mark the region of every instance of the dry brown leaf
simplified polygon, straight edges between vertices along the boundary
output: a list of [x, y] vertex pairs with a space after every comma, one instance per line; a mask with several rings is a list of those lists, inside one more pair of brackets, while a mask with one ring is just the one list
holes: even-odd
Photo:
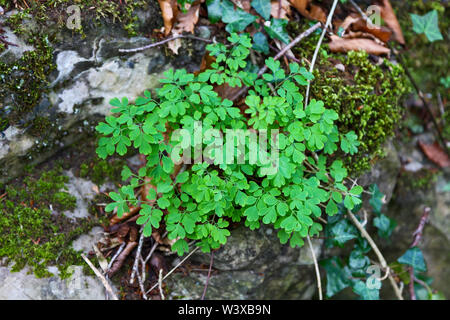
[[399, 23], [394, 12], [389, 0], [382, 0], [381, 11], [380, 13], [382, 18], [390, 29], [392, 29], [394, 34], [395, 39], [401, 44], [405, 44], [405, 40]]
[[327, 16], [323, 9], [319, 6], [309, 3], [312, 1], [310, 0], [289, 0], [292, 5], [293, 6], [304, 16], [308, 18], [313, 20], [317, 20], [323, 23], [325, 23], [326, 22]]
[[[178, 51], [181, 46], [181, 39], [179, 38], [173, 40], [168, 42], [168, 47], [173, 53], [177, 55], [178, 53]], [[172, 33], [174, 37], [175, 36], [180, 35], [174, 31], [174, 32]]]
[[419, 141], [419, 145], [422, 150], [429, 159], [438, 165], [443, 168], [448, 167], [450, 166], [450, 160], [448, 156], [438, 143], [428, 144], [426, 144], [421, 141]]
[[110, 224], [111, 226], [116, 224], [129, 218], [138, 213], [140, 209], [140, 207], [136, 207], [132, 206], [128, 212], [125, 212], [120, 219], [116, 213], [110, 220]]
[[360, 31], [365, 33], [369, 33], [382, 41], [386, 43], [390, 38], [392, 33], [389, 28], [381, 27], [371, 27], [367, 26], [367, 22], [362, 18], [356, 15], [350, 15], [338, 26], [343, 29], [344, 33], [350, 30], [356, 32]]
[[178, 12], [177, 0], [158, 0], [161, 9], [164, 25], [164, 32], [165, 36], [169, 35], [169, 34], [172, 29], [175, 17], [177, 16]]
[[271, 16], [275, 18], [288, 19], [288, 15], [292, 14], [291, 13], [291, 9], [290, 4], [288, 0], [281, 0], [281, 11], [280, 8], [280, 1], [276, 0], [272, 1], [271, 2]]
[[187, 32], [194, 33], [194, 29], [196, 24], [197, 24], [199, 17], [200, 4], [190, 6], [187, 12], [185, 13], [179, 12], [177, 16], [176, 17], [176, 21], [175, 25], [173, 29], [173, 33], [181, 34], [183, 32]]
[[349, 39], [341, 38], [335, 35], [331, 35], [331, 41], [329, 44], [330, 50], [333, 52], [346, 52], [354, 50], [355, 51], [360, 51], [362, 50], [368, 53], [377, 55], [386, 54], [390, 54], [390, 49], [378, 44], [374, 40], [361, 38], [355, 39]]

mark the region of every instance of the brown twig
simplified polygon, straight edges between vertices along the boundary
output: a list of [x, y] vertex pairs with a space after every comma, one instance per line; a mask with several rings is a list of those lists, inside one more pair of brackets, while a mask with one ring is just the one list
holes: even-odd
[[[419, 243], [422, 238], [423, 232], [423, 230], [428, 220], [431, 210], [429, 207], [425, 207], [424, 210], [422, 217], [420, 219], [418, 227], [416, 229], [413, 234], [414, 238], [413, 242], [410, 246], [410, 248], [416, 247]], [[415, 276], [414, 273], [414, 267], [412, 266], [408, 269], [410, 277], [409, 289], [411, 300], [417, 300], [414, 287]]]
[[108, 281], [105, 277], [92, 263], [82, 252], [81, 256], [92, 270], [93, 270], [97, 277], [100, 279], [108, 293], [111, 295], [113, 300], [119, 300], [114, 292], [114, 291]]
[[128, 256], [132, 251], [138, 244], [137, 242], [129, 242], [124, 249], [117, 258], [115, 262], [112, 266], [108, 272], [108, 275], [110, 278], [121, 268], [125, 261]]
[[[201, 247], [197, 247], [192, 251], [180, 262], [171, 270], [161, 279], [161, 282], [167, 278], [169, 276], [180, 266], [194, 253]], [[146, 293], [148, 293], [150, 292], [158, 286], [158, 283], [157, 283], [148, 290], [147, 291]]]
[[323, 300], [322, 289], [320, 273], [318, 264], [317, 260], [311, 240], [309, 235], [307, 235], [307, 240], [311, 253], [311, 254], [314, 264], [316, 274], [318, 290], [319, 292], [319, 300]]
[[141, 233], [135, 259], [134, 262], [131, 275], [130, 278], [130, 283], [133, 284], [134, 282], [135, 277], [138, 272], [139, 262], [140, 257], [141, 259], [141, 253], [144, 240], [144, 234], [143, 229], [144, 227], [141, 228]]
[[118, 49], [119, 52], [126, 53], [132, 53], [141, 51], [154, 47], [158, 46], [171, 41], [174, 40], [181, 38], [187, 38], [195, 40], [203, 41], [208, 43], [212, 43], [212, 40], [207, 39], [190, 35], [177, 35], [170, 38], [168, 38], [158, 42], [152, 43], [148, 45], [141, 47], [129, 49]]
[[214, 253], [215, 252], [211, 251], [210, 256], [210, 264], [206, 281], [205, 285], [201, 299], [202, 300], [204, 300], [208, 286], [209, 280], [211, 276], [212, 267], [213, 265]]

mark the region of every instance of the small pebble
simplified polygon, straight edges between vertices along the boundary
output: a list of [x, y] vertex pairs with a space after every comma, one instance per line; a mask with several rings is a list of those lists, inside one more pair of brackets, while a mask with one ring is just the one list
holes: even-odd
[[336, 64], [335, 67], [336, 69], [342, 72], [345, 72], [345, 66], [342, 64]]

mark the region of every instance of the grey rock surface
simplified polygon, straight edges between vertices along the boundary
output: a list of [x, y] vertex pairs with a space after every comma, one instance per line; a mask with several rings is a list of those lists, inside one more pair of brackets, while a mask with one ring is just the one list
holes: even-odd
[[[119, 53], [118, 48], [135, 48], [150, 43], [149, 39], [141, 37], [129, 37], [125, 31], [113, 25], [104, 25], [98, 28], [87, 29], [85, 39], [66, 30], [58, 30], [52, 45], [56, 70], [50, 76], [50, 91], [43, 94], [41, 101], [31, 113], [24, 115], [24, 121], [29, 124], [37, 117], [42, 117], [50, 121], [51, 125], [38, 137], [31, 135], [28, 125], [11, 125], [0, 133], [0, 181], [5, 181], [17, 175], [25, 164], [42, 162], [60, 150], [83, 138], [87, 133], [92, 132], [98, 119], [110, 113], [109, 99], [127, 97], [131, 103], [146, 90], [152, 90], [159, 86], [159, 81], [164, 71], [170, 68], [185, 68], [190, 71], [198, 70], [205, 48], [205, 43], [200, 41], [183, 40], [179, 55], [175, 57], [159, 47], [135, 53]], [[24, 52], [35, 49], [6, 28], [7, 35], [11, 35], [18, 47], [10, 46], [0, 55], [0, 61], [7, 63], [19, 58]], [[7, 96], [0, 104], [4, 110], [8, 110], [11, 99]], [[23, 28], [34, 28], [34, 20], [28, 19]], [[208, 30], [199, 29], [198, 34], [210, 35]], [[154, 17], [146, 17], [151, 21], [140, 21], [144, 25], [150, 23]], [[44, 34], [51, 30], [40, 30]], [[0, 15], [0, 22], [5, 18]], [[145, 15], [139, 17], [145, 19]]]
[[[307, 245], [301, 248], [292, 248], [287, 245], [282, 245], [272, 228], [263, 227], [259, 230], [252, 231], [244, 227], [238, 227], [232, 231], [227, 243], [214, 253], [214, 273], [210, 279], [207, 294], [207, 299], [311, 299], [317, 289], [312, 257]], [[184, 299], [199, 299], [203, 291], [207, 276], [207, 272], [191, 272], [187, 277], [177, 273], [168, 279], [168, 286], [171, 298]], [[209, 265], [211, 255], [200, 253], [192, 256], [193, 261]], [[313, 245], [316, 256], [320, 256], [322, 240], [313, 240]]]

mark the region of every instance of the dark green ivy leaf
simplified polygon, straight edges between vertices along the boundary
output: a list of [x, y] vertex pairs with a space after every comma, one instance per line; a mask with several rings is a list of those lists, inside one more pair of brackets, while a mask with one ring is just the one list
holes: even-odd
[[385, 215], [384, 214], [380, 214], [380, 216], [376, 217], [373, 222], [375, 227], [378, 228], [378, 235], [381, 237], [385, 238], [389, 238], [392, 232], [396, 226], [398, 224], [394, 221], [396, 220], [391, 219]]
[[266, 54], [269, 52], [269, 47], [267, 39], [265, 35], [261, 32], [257, 32], [253, 37], [253, 48], [254, 50], [262, 52]]
[[[227, 24], [226, 31], [230, 33], [242, 31], [250, 24], [256, 20], [256, 16], [246, 12], [239, 8], [235, 11], [231, 3], [231, 8], [227, 6], [224, 9], [226, 10], [223, 12], [222, 21]], [[225, 3], [230, 1], [224, 1]]]
[[351, 285], [351, 279], [350, 281], [351, 274], [347, 266], [344, 266], [340, 259], [337, 257], [333, 257], [328, 259], [320, 261], [321, 266], [326, 270], [326, 276], [327, 280], [326, 289], [326, 294], [328, 298], [333, 296], [342, 290]]
[[372, 184], [369, 189], [372, 194], [371, 199], [370, 197], [369, 203], [372, 207], [374, 209], [375, 213], [379, 213], [381, 212], [381, 208], [383, 204], [382, 200], [384, 196], [385, 195], [381, 193], [377, 185], [376, 184]]
[[265, 26], [264, 28], [271, 38], [280, 40], [287, 44], [290, 42], [289, 36], [286, 30], [286, 26], [288, 22], [288, 21], [284, 19], [280, 19], [272, 18], [270, 24], [270, 26]]
[[407, 250], [404, 255], [401, 256], [397, 261], [402, 264], [406, 264], [412, 266], [415, 270], [423, 272], [427, 270], [426, 264], [421, 250], [417, 247], [414, 247]]
[[270, 0], [253, 0], [251, 3], [251, 5], [256, 11], [259, 14], [266, 20], [269, 20], [270, 16], [271, 8], [271, 4]]
[[362, 281], [357, 281], [355, 285], [353, 287], [353, 291], [360, 296], [360, 299], [365, 300], [379, 300], [379, 289], [371, 289]]

